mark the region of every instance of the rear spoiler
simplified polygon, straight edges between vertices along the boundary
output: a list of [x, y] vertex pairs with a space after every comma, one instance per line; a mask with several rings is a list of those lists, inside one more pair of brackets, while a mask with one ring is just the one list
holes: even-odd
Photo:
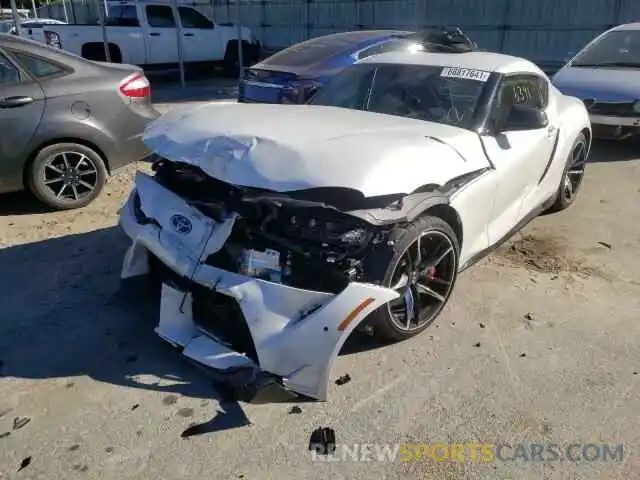
[[458, 27], [447, 27], [443, 28], [427, 28], [420, 30], [409, 37], [410, 39], [422, 44], [424, 47], [425, 51], [444, 53], [461, 53], [479, 50], [477, 44], [473, 41]]

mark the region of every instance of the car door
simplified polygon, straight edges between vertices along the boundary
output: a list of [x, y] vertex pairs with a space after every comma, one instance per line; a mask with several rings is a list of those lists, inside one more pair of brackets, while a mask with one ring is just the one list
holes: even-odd
[[146, 5], [145, 11], [148, 27], [147, 33], [148, 39], [148, 62], [152, 64], [159, 64], [174, 63], [178, 62], [178, 50], [177, 27], [176, 20], [171, 6], [165, 5]]
[[28, 146], [40, 123], [45, 107], [45, 95], [40, 85], [31, 79], [20, 69], [7, 54], [0, 49], [0, 191], [14, 189], [16, 184], [21, 184], [22, 171]]
[[224, 53], [220, 44], [221, 38], [214, 29], [215, 27], [214, 23], [199, 12], [193, 8], [180, 6], [178, 9], [182, 30], [185, 62], [194, 62], [218, 60], [224, 58]]
[[[484, 148], [498, 175], [498, 183], [488, 230], [490, 243], [495, 243], [511, 232], [534, 207], [524, 199], [530, 199], [532, 190], [535, 189], [553, 153], [558, 133], [555, 128], [554, 122], [550, 122], [547, 110], [547, 91], [541, 87], [541, 77], [529, 74], [517, 74], [504, 77], [501, 83], [489, 119], [490, 128], [482, 137]], [[532, 113], [541, 121], [534, 125], [525, 123], [512, 122], [522, 111], [530, 117]]]

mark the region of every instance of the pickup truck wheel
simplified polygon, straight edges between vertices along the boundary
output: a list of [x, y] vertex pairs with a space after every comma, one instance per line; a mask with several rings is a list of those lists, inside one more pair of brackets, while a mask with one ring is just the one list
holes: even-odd
[[374, 336], [383, 342], [404, 340], [420, 333], [435, 321], [445, 306], [453, 290], [457, 278], [459, 258], [459, 242], [455, 233], [448, 223], [436, 216], [423, 216], [408, 225], [395, 245], [392, 259], [388, 264], [381, 284], [398, 292], [400, 296], [373, 312], [367, 323], [373, 327]]
[[47, 146], [40, 150], [31, 164], [27, 173], [27, 184], [31, 192], [41, 201], [55, 210], [69, 210], [86, 206], [99, 196], [104, 186], [108, 174], [104, 162], [99, 154], [87, 146], [73, 143], [59, 143]]
[[[96, 61], [107, 61], [103, 43], [95, 43], [87, 43], [82, 46], [81, 52], [81, 56], [86, 59]], [[122, 55], [119, 47], [113, 43], [109, 43], [108, 46], [112, 64], [113, 63], [122, 63]]]
[[[225, 76], [232, 77], [237, 77], [239, 74], [240, 65], [239, 60], [237, 42], [235, 41], [230, 41], [227, 45], [223, 62], [223, 67]], [[249, 66], [252, 60], [251, 58], [251, 49], [247, 42], [242, 43], [243, 62], [243, 66]]]

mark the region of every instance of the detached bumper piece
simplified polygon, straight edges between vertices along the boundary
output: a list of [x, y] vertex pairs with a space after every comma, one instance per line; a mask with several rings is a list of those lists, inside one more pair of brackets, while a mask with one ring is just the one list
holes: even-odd
[[371, 284], [351, 281], [340, 292], [330, 293], [294, 287], [280, 283], [276, 279], [267, 280], [230, 271], [207, 263], [208, 258], [223, 247], [229, 238], [238, 214], [232, 213], [217, 221], [203, 214], [179, 196], [143, 173], [136, 175], [136, 188], [122, 209], [120, 215], [120, 226], [132, 241], [124, 259], [121, 277], [127, 279], [151, 274], [161, 281], [160, 320], [155, 330], [159, 336], [182, 351], [183, 355], [207, 370], [215, 379], [224, 383], [235, 399], [256, 403], [290, 399], [294, 394], [322, 401], [326, 400], [332, 365], [347, 337], [372, 312], [399, 295], [393, 290]]
[[[281, 377], [262, 371], [257, 364], [257, 356], [251, 335], [237, 303], [231, 298], [215, 292], [207, 291], [194, 283], [191, 287], [195, 292], [185, 291], [163, 282], [161, 294], [160, 322], [155, 332], [162, 338], [181, 350], [184, 355], [206, 371], [213, 379], [224, 398], [251, 403], [271, 403], [291, 400], [299, 396], [285, 387]], [[173, 282], [166, 277], [162, 280]]]

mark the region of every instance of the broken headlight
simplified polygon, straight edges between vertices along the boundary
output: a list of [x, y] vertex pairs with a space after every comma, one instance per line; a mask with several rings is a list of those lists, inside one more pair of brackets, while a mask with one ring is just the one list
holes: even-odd
[[365, 229], [361, 228], [350, 230], [340, 235], [340, 241], [346, 244], [351, 245], [360, 245], [364, 243], [369, 237], [369, 233]]
[[325, 246], [346, 247], [358, 247], [368, 242], [371, 237], [371, 232], [362, 225], [362, 222], [354, 221], [343, 215], [335, 216], [331, 218], [296, 214], [289, 217], [284, 226], [282, 233], [288, 239], [296, 239]]

